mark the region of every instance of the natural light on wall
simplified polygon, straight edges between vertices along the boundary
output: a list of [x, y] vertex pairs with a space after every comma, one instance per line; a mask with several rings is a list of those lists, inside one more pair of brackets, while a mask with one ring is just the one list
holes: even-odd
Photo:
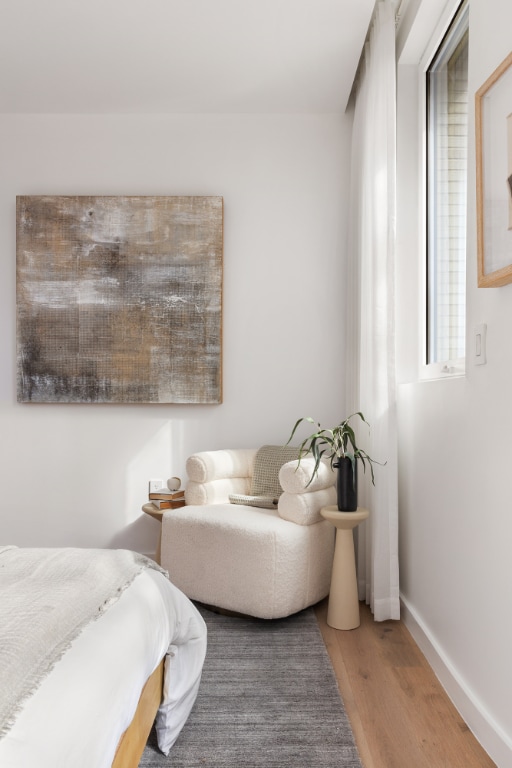
[[466, 232], [467, 149], [468, 135], [468, 17], [469, 5], [466, 0], [460, 7], [454, 20], [435, 53], [426, 72], [427, 124], [427, 357], [426, 364], [445, 364], [444, 371], [451, 372], [450, 364], [465, 357]]

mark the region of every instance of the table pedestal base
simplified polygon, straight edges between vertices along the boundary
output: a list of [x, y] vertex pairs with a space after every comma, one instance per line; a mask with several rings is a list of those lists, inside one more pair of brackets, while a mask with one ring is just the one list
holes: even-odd
[[356, 572], [353, 537], [353, 528], [369, 516], [368, 510], [360, 508], [354, 512], [340, 512], [332, 505], [321, 510], [322, 516], [336, 526], [336, 542], [331, 581], [327, 618], [328, 625], [336, 629], [348, 630], [356, 628], [360, 625], [359, 605]]

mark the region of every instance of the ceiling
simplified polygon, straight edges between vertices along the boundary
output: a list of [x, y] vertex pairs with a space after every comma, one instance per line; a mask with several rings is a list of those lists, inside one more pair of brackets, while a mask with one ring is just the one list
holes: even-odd
[[2, 3], [0, 34], [0, 113], [246, 113], [339, 112], [345, 109], [374, 6], [374, 0], [15, 0]]

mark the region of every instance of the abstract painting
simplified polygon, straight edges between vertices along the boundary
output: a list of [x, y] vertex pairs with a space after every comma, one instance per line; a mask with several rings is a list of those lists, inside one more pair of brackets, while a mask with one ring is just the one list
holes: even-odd
[[22, 196], [17, 198], [17, 328], [18, 402], [52, 403], [220, 403], [222, 399], [222, 310], [223, 198], [214, 196], [151, 197], [145, 196]]

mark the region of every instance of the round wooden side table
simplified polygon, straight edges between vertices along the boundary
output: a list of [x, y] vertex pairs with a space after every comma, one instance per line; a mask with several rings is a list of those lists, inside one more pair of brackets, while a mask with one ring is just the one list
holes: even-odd
[[349, 630], [360, 626], [359, 602], [358, 595], [353, 536], [353, 529], [369, 516], [369, 510], [360, 508], [353, 512], [340, 512], [336, 506], [332, 505], [322, 508], [321, 512], [322, 516], [336, 527], [336, 539], [327, 616], [327, 624], [336, 629]]

